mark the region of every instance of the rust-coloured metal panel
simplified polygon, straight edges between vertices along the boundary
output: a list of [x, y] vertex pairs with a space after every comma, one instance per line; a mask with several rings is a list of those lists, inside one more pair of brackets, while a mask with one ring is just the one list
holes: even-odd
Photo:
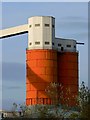
[[40, 60], [37, 60], [37, 66], [42, 67], [54, 67], [54, 65], [52, 59], [50, 60], [46, 59], [42, 60], [38, 59]]
[[26, 83], [26, 91], [30, 91], [31, 89], [31, 84], [27, 83]]
[[[58, 63], [57, 62], [58, 66], [58, 81], [61, 85], [62, 83], [63, 88], [64, 98], [67, 99], [68, 99], [68, 96], [65, 95], [68, 94], [69, 91], [70, 94], [68, 102], [68, 105], [73, 106], [75, 106], [76, 102], [76, 99], [74, 99], [75, 97], [73, 99], [72, 98], [72, 97], [75, 93], [75, 96], [79, 93], [78, 92], [78, 53], [76, 52], [58, 52], [58, 61], [57, 59]], [[63, 101], [63, 104], [65, 104], [65, 101]]]
[[[40, 77], [35, 76], [33, 75], [29, 76], [29, 80], [27, 76], [26, 78], [26, 84], [27, 84], [30, 83], [28, 84], [33, 83], [38, 83], [36, 82], [40, 83], [42, 78], [45, 82], [53, 82], [55, 77], [57, 77], [57, 74], [56, 76], [46, 75], [48, 74], [44, 75], [40, 75]], [[57, 80], [57, 79], [56, 78], [56, 80]]]
[[[45, 91], [45, 89], [50, 83], [51, 82], [58, 82], [63, 85], [63, 90], [62, 88], [64, 98], [67, 100], [69, 96], [68, 105], [72, 106], [76, 105], [77, 101], [76, 103], [75, 97], [78, 93], [78, 53], [76, 52], [59, 52], [52, 50], [27, 50], [26, 53], [27, 54], [26, 67], [27, 74], [26, 75], [26, 103], [27, 105], [40, 104], [52, 104], [52, 102], [48, 96]], [[62, 100], [62, 104], [68, 103]], [[58, 96], [60, 97], [59, 93]], [[59, 87], [58, 89], [60, 89]], [[73, 97], [74, 95], [74, 99]]]
[[[66, 83], [66, 85], [71, 85], [69, 84], [76, 85], [78, 84], [78, 78], [76, 77], [69, 77], [71, 76], [67, 77], [61, 76], [63, 77], [58, 76], [61, 78], [59, 78], [61, 83], [63, 84]], [[71, 78], [72, 78], [72, 79], [71, 80]]]
[[44, 90], [44, 92], [46, 88], [48, 85], [48, 83], [42, 82], [44, 83], [40, 83], [36, 82], [38, 83], [32, 83], [31, 86], [31, 90], [37, 90], [35, 91], [40, 90], [38, 91], [42, 90], [40, 91]]
[[30, 89], [30, 91], [26, 91], [26, 98], [37, 98], [37, 91], [35, 90], [31, 91]]
[[51, 82], [57, 82], [57, 51], [53, 50], [26, 50], [26, 58], [27, 56], [26, 65], [26, 103], [27, 105], [40, 104], [51, 104], [51, 100], [50, 99], [46, 93], [45, 90], [50, 83]]

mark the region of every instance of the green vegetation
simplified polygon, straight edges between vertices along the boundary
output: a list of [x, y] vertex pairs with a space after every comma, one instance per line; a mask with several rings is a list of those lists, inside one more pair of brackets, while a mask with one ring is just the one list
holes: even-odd
[[85, 86], [84, 82], [82, 82], [79, 92], [79, 94], [78, 99], [79, 103], [78, 107], [80, 108], [80, 118], [88, 118], [89, 120], [90, 116], [89, 113], [90, 115], [90, 89], [89, 91], [88, 87]]
[[[83, 83], [82, 81], [82, 84], [81, 84], [77, 98], [74, 99], [77, 99], [78, 106], [77, 104], [76, 107], [69, 107], [66, 103], [65, 105], [59, 104], [63, 97], [63, 92], [60, 93], [59, 96], [60, 94], [60, 98], [57, 102], [57, 96], [58, 98], [57, 92], [61, 92], [57, 90], [57, 87], [60, 87], [62, 89], [63, 87], [57, 83], [50, 83], [50, 85], [45, 89], [47, 90], [45, 90], [47, 94], [52, 100], [53, 105], [41, 105], [39, 104], [31, 106], [26, 106], [25, 104], [19, 105], [18, 105], [15, 103], [13, 103], [12, 112], [14, 117], [15, 117], [16, 119], [17, 115], [16, 113], [18, 106], [22, 114], [20, 114], [20, 117], [25, 118], [42, 118], [40, 119], [49, 118], [60, 118], [60, 120], [62, 120], [64, 118], [68, 118], [72, 119], [73, 117], [73, 119], [82, 118], [86, 120], [87, 119], [89, 120], [90, 114], [89, 116], [90, 108], [90, 91], [87, 86], [86, 88], [84, 81]], [[67, 92], [68, 94], [68, 89]]]

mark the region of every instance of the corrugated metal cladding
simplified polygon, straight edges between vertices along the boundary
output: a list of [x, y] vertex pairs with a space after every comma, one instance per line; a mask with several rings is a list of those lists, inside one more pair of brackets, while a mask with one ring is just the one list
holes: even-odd
[[[61, 92], [63, 91], [64, 95], [63, 93], [64, 100], [65, 101], [61, 100], [63, 105], [64, 104], [67, 103], [65, 100], [68, 100], [68, 104], [68, 105], [72, 106], [76, 105], [76, 101], [75, 97], [78, 93], [78, 53], [74, 52], [58, 52], [54, 50], [27, 50], [26, 52], [27, 58], [26, 62], [27, 68], [26, 89], [26, 103], [27, 105], [40, 104], [52, 104], [52, 102], [50, 98], [47, 95], [45, 91], [45, 90], [50, 83], [51, 82], [59, 82], [63, 87], [62, 91], [60, 91], [60, 88], [58, 88], [58, 91]], [[59, 92], [58, 97], [60, 100], [60, 94]], [[67, 99], [69, 98], [69, 100]]]
[[27, 50], [26, 52], [27, 58], [26, 62], [27, 70], [26, 87], [26, 103], [27, 105], [40, 104], [51, 104], [51, 100], [47, 95], [45, 91], [46, 87], [51, 83], [49, 82], [57, 82], [57, 51], [51, 50]]
[[[65, 53], [61, 52], [63, 53], [58, 52], [58, 81], [63, 87], [62, 92], [63, 90], [64, 95], [63, 93], [64, 101], [62, 100], [64, 104], [68, 102], [68, 105], [73, 106], [77, 104], [76, 100], [76, 96], [78, 93], [78, 53], [76, 52], [63, 52]], [[68, 101], [65, 101], [66, 100]]]

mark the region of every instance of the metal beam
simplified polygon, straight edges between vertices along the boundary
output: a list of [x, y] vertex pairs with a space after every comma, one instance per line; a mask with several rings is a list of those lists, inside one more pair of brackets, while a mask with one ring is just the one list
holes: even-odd
[[76, 42], [76, 44], [83, 45], [84, 45], [84, 43]]
[[18, 26], [6, 29], [0, 30], [0, 39], [13, 36], [23, 34], [28, 33], [28, 24], [26, 24], [24, 25]]

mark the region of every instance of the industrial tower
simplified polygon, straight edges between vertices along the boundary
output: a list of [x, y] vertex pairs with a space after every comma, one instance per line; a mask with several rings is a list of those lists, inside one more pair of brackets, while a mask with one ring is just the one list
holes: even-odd
[[66, 94], [66, 88], [69, 89], [70, 89], [70, 97], [68, 105], [73, 106], [76, 104], [76, 100], [71, 96], [75, 96], [74, 97], [78, 94], [78, 53], [76, 49], [76, 44], [80, 44], [75, 41], [77, 40], [70, 39], [56, 38], [55, 35], [55, 18], [51, 16], [36, 16], [28, 19], [28, 24], [19, 26], [17, 27], [9, 28], [4, 30], [0, 30], [0, 38], [10, 37], [16, 35], [23, 34], [28, 32], [28, 46], [26, 50], [26, 105], [43, 104], [52, 104], [52, 102], [51, 98], [49, 98], [45, 91], [46, 87], [52, 82], [54, 82], [62, 84], [63, 86], [64, 97], [67, 99], [68, 97]]

